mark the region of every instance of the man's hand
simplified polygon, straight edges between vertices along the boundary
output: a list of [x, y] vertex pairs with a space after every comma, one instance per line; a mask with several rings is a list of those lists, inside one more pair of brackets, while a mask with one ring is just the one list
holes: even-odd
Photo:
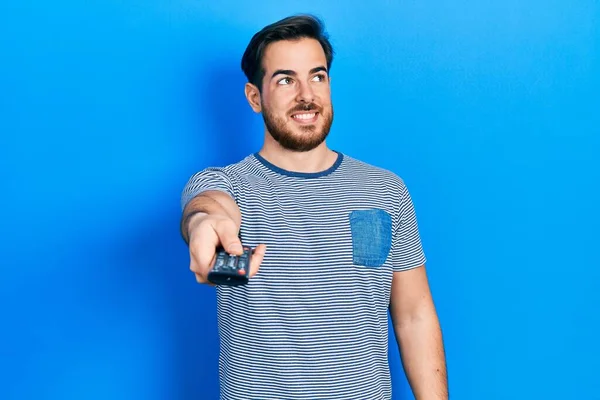
[[[236, 223], [230, 218], [219, 215], [210, 215], [201, 213], [193, 216], [189, 222], [189, 231], [190, 269], [195, 275], [198, 283], [207, 283], [213, 285], [207, 281], [207, 276], [215, 262], [217, 248], [221, 246], [230, 254], [239, 255], [243, 253], [242, 245], [238, 237], [237, 232]], [[266, 249], [266, 245], [262, 244], [254, 249], [251, 260], [249, 277], [253, 277], [258, 271], [259, 267], [263, 260]]]

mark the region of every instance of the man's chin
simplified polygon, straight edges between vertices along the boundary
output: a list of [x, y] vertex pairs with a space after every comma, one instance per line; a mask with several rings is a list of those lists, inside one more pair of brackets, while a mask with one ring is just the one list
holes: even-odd
[[304, 143], [300, 144], [296, 143], [280, 143], [284, 149], [294, 152], [299, 153], [304, 153], [313, 150], [319, 146], [322, 142], [318, 143]]
[[288, 121], [284, 123], [277, 124], [276, 118], [268, 118], [264, 116], [265, 123], [267, 130], [272, 138], [284, 149], [297, 152], [307, 152], [313, 150], [324, 142], [329, 133], [326, 124], [326, 119], [319, 113], [316, 123], [304, 123], [293, 121]]
[[305, 135], [300, 137], [296, 136], [292, 138], [288, 137], [280, 137], [278, 141], [281, 146], [288, 150], [299, 152], [306, 152], [310, 151], [314, 149], [320, 145], [325, 141], [327, 135], [320, 134], [319, 136], [315, 136], [308, 138]]

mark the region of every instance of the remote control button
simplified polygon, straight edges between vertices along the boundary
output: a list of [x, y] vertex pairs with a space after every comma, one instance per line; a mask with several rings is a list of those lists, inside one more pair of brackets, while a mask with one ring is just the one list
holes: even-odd
[[245, 270], [243, 269], [239, 269], [238, 272], [239, 275], [245, 275]]
[[230, 256], [229, 261], [228, 259], [227, 265], [228, 267], [233, 269], [236, 268], [238, 259], [234, 256]]

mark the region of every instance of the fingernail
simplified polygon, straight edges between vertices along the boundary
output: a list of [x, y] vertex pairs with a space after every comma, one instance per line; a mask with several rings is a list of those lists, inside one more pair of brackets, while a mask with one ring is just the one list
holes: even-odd
[[237, 243], [230, 245], [231, 250], [235, 252], [241, 252], [243, 250], [241, 245]]

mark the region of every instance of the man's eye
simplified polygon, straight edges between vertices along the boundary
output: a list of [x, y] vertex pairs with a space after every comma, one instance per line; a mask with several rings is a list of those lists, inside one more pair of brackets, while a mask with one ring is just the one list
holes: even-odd
[[318, 81], [320, 82], [325, 81], [325, 75], [323, 74], [318, 74], [314, 76], [312, 80], [314, 81]]
[[286, 85], [291, 83], [292, 81], [292, 79], [288, 77], [285, 77], [278, 81], [278, 84]]

